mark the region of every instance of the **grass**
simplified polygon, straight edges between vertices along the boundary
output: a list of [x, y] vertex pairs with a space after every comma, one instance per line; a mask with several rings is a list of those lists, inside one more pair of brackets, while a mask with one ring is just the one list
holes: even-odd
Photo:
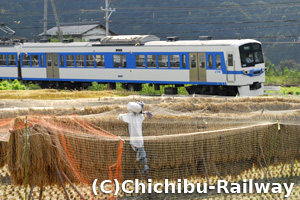
[[[300, 87], [281, 87], [281, 90], [280, 91], [276, 91], [275, 94], [278, 95], [300, 95]], [[274, 91], [267, 91], [267, 93], [274, 94]]]

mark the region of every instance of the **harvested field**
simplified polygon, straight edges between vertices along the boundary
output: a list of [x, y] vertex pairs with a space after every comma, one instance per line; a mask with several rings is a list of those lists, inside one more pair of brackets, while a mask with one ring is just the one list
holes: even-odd
[[[36, 186], [34, 194], [38, 198], [38, 187], [55, 188], [54, 193], [44, 192], [48, 195], [63, 199], [65, 198], [60, 187], [61, 183], [55, 166], [67, 176], [82, 192], [87, 200], [92, 197], [89, 189], [94, 179], [105, 180], [115, 178], [119, 180], [136, 179], [141, 179], [140, 170], [141, 166], [135, 159], [135, 154], [129, 144], [128, 129], [128, 124], [116, 119], [119, 113], [127, 113], [126, 104], [131, 101], [141, 100], [145, 102], [144, 110], [154, 113], [154, 118], [144, 120], [143, 131], [146, 152], [150, 169], [150, 178], [157, 182], [161, 182], [167, 178], [171, 180], [184, 179], [194, 182], [216, 184], [216, 180], [221, 178], [233, 182], [238, 182], [244, 179], [253, 179], [258, 182], [271, 181], [292, 181], [296, 184], [292, 198], [298, 198], [300, 190], [299, 180], [300, 136], [298, 132], [300, 125], [300, 98], [284, 97], [227, 98], [199, 97], [152, 97], [133, 96], [124, 98], [114, 98], [104, 97], [86, 100], [41, 101], [13, 100], [0, 100], [0, 135], [7, 142], [0, 142], [0, 165], [9, 176], [11, 181], [11, 186], [16, 186], [18, 191], [15, 197], [24, 191], [25, 177], [24, 147], [26, 130], [24, 122], [25, 116], [28, 116], [28, 184]], [[243, 199], [260, 198], [269, 198], [280, 199], [282, 195], [267, 194], [263, 196], [256, 194], [243, 194]], [[210, 193], [200, 197], [217, 199], [232, 198], [239, 196]], [[148, 198], [146, 194], [133, 196], [120, 193], [120, 197], [125, 199]], [[176, 199], [176, 194], [160, 194], [155, 199]], [[177, 194], [177, 199], [197, 199], [200, 195], [194, 194], [185, 196]], [[63, 181], [75, 199], [76, 195], [66, 180]], [[7, 134], [9, 128], [13, 128], [9, 138]], [[103, 194], [100, 199], [106, 198]]]
[[111, 97], [116, 96], [114, 91], [59, 91], [55, 89], [45, 89], [41, 90], [0, 90], [0, 99], [38, 99], [42, 100], [57, 99], [69, 99], [88, 98], [92, 98], [107, 97], [107, 96]]

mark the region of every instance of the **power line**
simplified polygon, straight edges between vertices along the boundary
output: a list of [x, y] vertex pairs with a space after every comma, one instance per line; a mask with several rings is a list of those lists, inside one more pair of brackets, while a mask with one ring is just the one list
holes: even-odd
[[[253, 27], [235, 28], [225, 28], [219, 29], [201, 30], [188, 31], [172, 32], [171, 34], [188, 33], [211, 32], [215, 32], [230, 31], [235, 30], [233, 31], [242, 30], [249, 30], [253, 29], [253, 30], [257, 29], [274, 28], [282, 27], [295, 26], [299, 26], [300, 24], [300, 23], [296, 24], [281, 25], [267, 26], [259, 26]], [[170, 34], [170, 32], [152, 32], [147, 33], [150, 34], [158, 35], [162, 34]]]
[[[300, 20], [294, 19], [290, 19], [292, 20], [272, 20], [258, 21], [238, 21], [220, 22], [155, 22], [138, 22], [138, 24], [150, 24], [148, 23], [155, 24], [172, 24], [170, 25], [177, 24], [204, 24], [208, 25], [217, 24], [244, 24], [261, 23], [265, 23], [282, 22], [296, 22], [300, 21]], [[127, 24], [132, 22], [130, 22], [114, 21], [113, 23], [120, 23]]]
[[206, 9], [227, 8], [233, 8], [248, 7], [246, 8], [253, 7], [270, 7], [270, 5], [278, 6], [279, 5], [283, 7], [296, 6], [300, 6], [300, 1], [295, 1], [291, 2], [286, 2], [268, 3], [264, 3], [246, 4], [228, 5], [222, 5], [220, 4], [216, 5], [202, 6], [202, 5], [198, 7], [192, 6], [194, 7], [181, 7], [183, 6], [177, 7], [144, 7], [146, 6], [140, 7], [117, 7], [118, 10], [161, 10], [197, 10], [202, 9], [208, 10]]

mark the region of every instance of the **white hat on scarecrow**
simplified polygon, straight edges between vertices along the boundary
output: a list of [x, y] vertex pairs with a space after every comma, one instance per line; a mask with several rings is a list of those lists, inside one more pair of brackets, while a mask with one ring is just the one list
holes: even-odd
[[127, 104], [127, 108], [130, 112], [135, 113], [137, 114], [142, 113], [144, 105], [144, 103], [140, 101], [136, 102], [130, 102]]

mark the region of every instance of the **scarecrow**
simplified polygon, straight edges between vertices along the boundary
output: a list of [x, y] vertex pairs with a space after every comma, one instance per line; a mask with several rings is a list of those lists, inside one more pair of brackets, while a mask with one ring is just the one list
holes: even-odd
[[149, 167], [147, 163], [146, 153], [144, 149], [144, 144], [142, 132], [142, 124], [145, 118], [144, 115], [149, 118], [151, 118], [154, 116], [149, 112], [143, 112], [144, 103], [142, 101], [138, 101], [136, 102], [129, 102], [127, 105], [127, 109], [128, 109], [130, 113], [124, 114], [119, 114], [118, 119], [118, 120], [122, 119], [124, 122], [128, 123], [130, 140], [130, 144], [133, 149], [136, 153], [136, 160], [141, 162], [143, 166], [142, 174], [143, 173], [148, 173]]

